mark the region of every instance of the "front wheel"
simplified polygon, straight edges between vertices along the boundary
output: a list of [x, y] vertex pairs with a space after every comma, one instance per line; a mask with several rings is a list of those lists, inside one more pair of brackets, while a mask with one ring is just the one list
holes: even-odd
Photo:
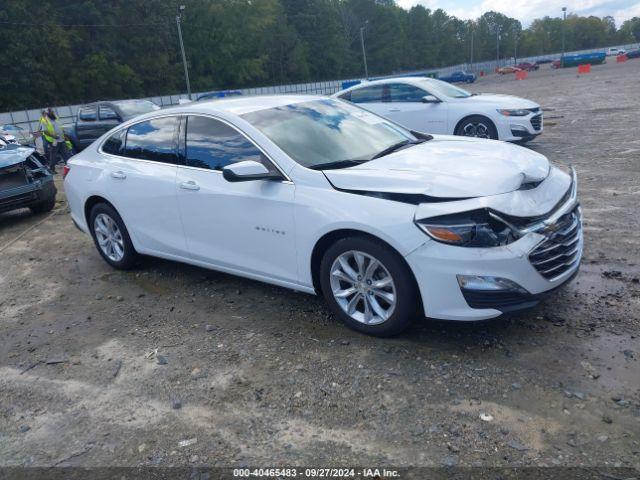
[[487, 118], [482, 116], [472, 116], [463, 120], [457, 128], [454, 135], [497, 140], [498, 138], [498, 134], [496, 129], [492, 122]]
[[412, 273], [400, 255], [384, 244], [370, 239], [358, 237], [350, 237], [338, 241], [327, 250], [321, 262], [320, 271], [322, 292], [332, 312], [351, 328], [367, 334], [384, 337], [395, 335], [407, 328], [418, 311], [419, 301], [419, 292]]

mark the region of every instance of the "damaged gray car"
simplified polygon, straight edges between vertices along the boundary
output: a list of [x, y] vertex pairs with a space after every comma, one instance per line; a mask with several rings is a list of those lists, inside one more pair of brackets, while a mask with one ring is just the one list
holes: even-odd
[[23, 208], [29, 208], [34, 213], [42, 213], [50, 211], [54, 208], [57, 190], [54, 184], [52, 173], [44, 164], [38, 153], [32, 148], [0, 141], [0, 213]]

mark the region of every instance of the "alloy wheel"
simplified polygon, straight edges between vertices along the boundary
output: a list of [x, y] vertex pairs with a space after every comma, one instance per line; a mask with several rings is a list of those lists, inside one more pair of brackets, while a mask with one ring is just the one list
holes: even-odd
[[397, 301], [396, 288], [392, 277], [387, 269], [380, 261], [369, 254], [359, 251], [351, 250], [343, 253], [334, 260], [330, 272], [330, 284], [333, 296], [335, 300], [345, 313], [358, 322], [368, 325], [375, 325], [383, 323], [388, 320], [395, 310]]
[[491, 139], [490, 131], [489, 127], [485, 124], [481, 122], [471, 122], [464, 125], [463, 132], [464, 136], [474, 137], [479, 138]]
[[99, 213], [94, 220], [94, 230], [98, 244], [103, 253], [111, 260], [115, 262], [120, 262], [123, 258], [125, 253], [123, 236], [116, 222], [108, 215], [104, 213]]

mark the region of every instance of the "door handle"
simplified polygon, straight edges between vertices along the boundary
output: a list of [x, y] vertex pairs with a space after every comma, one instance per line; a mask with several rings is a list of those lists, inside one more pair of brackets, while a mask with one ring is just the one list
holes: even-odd
[[400, 109], [390, 109], [387, 111], [392, 112], [399, 112], [402, 110]]
[[197, 183], [193, 181], [186, 181], [188, 182], [184, 182], [180, 183], [180, 188], [187, 190], [194, 191], [196, 191], [200, 189], [199, 185], [197, 185]]
[[119, 179], [121, 180], [126, 179], [126, 175], [124, 172], [120, 171], [115, 171], [117, 172], [111, 172], [111, 177], [115, 179]]

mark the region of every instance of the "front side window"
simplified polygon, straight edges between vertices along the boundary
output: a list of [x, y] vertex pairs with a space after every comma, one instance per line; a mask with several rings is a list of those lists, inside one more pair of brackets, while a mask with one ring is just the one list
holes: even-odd
[[242, 161], [253, 160], [264, 164], [268, 169], [273, 170], [273, 165], [267, 160], [259, 149], [241, 133], [224, 123], [215, 119], [199, 116], [188, 116], [186, 126], [185, 164], [188, 166], [221, 171], [225, 166]]
[[415, 137], [407, 130], [376, 115], [344, 102], [331, 99], [324, 99], [291, 104], [247, 113], [241, 116], [264, 134], [295, 161], [305, 167], [319, 169], [337, 162], [354, 162], [367, 161], [391, 146], [417, 141]]
[[80, 110], [78, 114], [80, 120], [85, 121], [94, 121], [97, 119], [97, 115], [96, 108], [94, 107], [87, 107], [80, 109]]
[[99, 108], [99, 116], [101, 120], [118, 120], [119, 118], [118, 114], [110, 107], [105, 105], [101, 105]]
[[388, 84], [389, 91], [388, 95], [391, 102], [413, 102], [417, 103], [421, 102], [424, 96], [429, 95], [426, 91], [414, 86], [406, 84]]
[[127, 131], [125, 147], [123, 151], [123, 155], [130, 158], [140, 159], [172, 164], [178, 164], [178, 158], [175, 137], [176, 129], [178, 122], [178, 117], [173, 116], [152, 119], [132, 125]]

